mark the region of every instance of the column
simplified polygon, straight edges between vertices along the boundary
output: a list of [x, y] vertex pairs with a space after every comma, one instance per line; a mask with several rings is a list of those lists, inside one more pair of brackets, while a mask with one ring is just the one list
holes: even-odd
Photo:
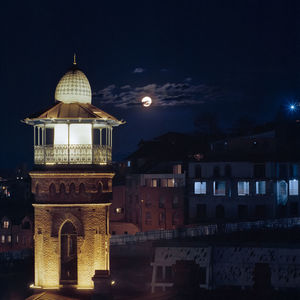
[[112, 147], [112, 137], [114, 136], [112, 134], [113, 130], [113, 126], [111, 129], [111, 149]]
[[108, 154], [107, 156], [108, 147], [107, 149], [108, 145], [108, 129], [107, 126], [105, 132], [106, 130], [106, 141], [105, 139], [106, 145], [106, 158], [105, 162], [107, 163], [108, 159]]
[[34, 125], [33, 129], [34, 127], [34, 147], [36, 144], [36, 126]]
[[70, 162], [70, 125], [68, 121], [68, 165]]
[[39, 126], [37, 127], [38, 131], [38, 147], [40, 144], [40, 127]]
[[43, 148], [44, 156], [44, 165], [46, 162], [46, 132], [45, 123], [42, 129], [42, 134], [43, 132], [42, 139]]
[[92, 137], [91, 146], [91, 150], [92, 160], [92, 164], [94, 164], [94, 125], [92, 122], [91, 131], [91, 139]]

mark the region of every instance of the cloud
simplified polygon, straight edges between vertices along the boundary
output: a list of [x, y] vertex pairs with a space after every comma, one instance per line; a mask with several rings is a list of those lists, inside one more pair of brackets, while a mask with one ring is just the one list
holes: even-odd
[[134, 73], [141, 73], [145, 72], [145, 69], [140, 67], [138, 67], [134, 69], [133, 72]]
[[186, 80], [181, 83], [167, 83], [160, 85], [154, 83], [138, 87], [133, 87], [129, 85], [118, 87], [115, 85], [110, 85], [103, 89], [93, 94], [95, 100], [98, 100], [103, 105], [108, 105], [112, 104], [117, 107], [127, 108], [133, 106], [140, 105], [140, 100], [145, 96], [149, 96], [152, 98], [154, 106], [167, 107], [177, 106], [196, 105], [218, 100], [222, 98], [223, 94], [218, 87], [209, 86], [203, 83], [199, 84], [191, 84], [191, 81]]

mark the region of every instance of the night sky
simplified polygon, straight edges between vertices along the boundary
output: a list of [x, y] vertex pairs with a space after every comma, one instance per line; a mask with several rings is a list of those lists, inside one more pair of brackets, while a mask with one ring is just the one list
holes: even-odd
[[[223, 128], [231, 127], [238, 118], [246, 116], [258, 123], [271, 120], [281, 106], [299, 100], [300, 6], [299, 1], [280, 0], [174, 1], [141, 1], [5, 1], [0, 4], [1, 44], [0, 50], [1, 68], [1, 135], [0, 168], [14, 168], [23, 163], [31, 167], [33, 158], [33, 129], [19, 121], [25, 117], [54, 103], [54, 90], [60, 78], [72, 64], [73, 52], [77, 54], [79, 67], [87, 74], [93, 93], [93, 104], [128, 123], [114, 130], [114, 160], [121, 159], [134, 150], [141, 139], [149, 139], [169, 131], [194, 132], [194, 118], [207, 113], [215, 114]], [[153, 96], [154, 104], [148, 110], [138, 103], [143, 94]]]

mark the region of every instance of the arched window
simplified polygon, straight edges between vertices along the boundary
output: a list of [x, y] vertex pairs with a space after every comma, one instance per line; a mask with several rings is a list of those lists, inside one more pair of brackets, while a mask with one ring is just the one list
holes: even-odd
[[60, 194], [65, 194], [65, 190], [66, 191], [64, 183], [61, 183], [60, 186]]
[[73, 183], [71, 183], [69, 189], [69, 193], [71, 194], [75, 194], [75, 184]]
[[79, 193], [81, 194], [85, 193], [85, 185], [82, 183], [80, 183], [79, 188]]
[[54, 183], [51, 183], [50, 187], [49, 185], [49, 192], [51, 196], [54, 196], [56, 193], [56, 188]]

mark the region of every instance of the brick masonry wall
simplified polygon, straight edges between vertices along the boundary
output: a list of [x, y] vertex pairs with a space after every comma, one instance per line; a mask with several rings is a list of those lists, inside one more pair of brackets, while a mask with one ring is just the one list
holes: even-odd
[[[107, 196], [111, 191], [111, 181], [113, 174], [109, 173], [105, 174], [78, 174], [74, 173], [53, 175], [46, 172], [44, 174], [40, 172], [39, 175], [32, 173], [33, 189], [37, 203], [34, 204], [35, 218], [34, 241], [35, 239], [35, 285], [43, 287], [58, 287], [60, 283], [60, 231], [63, 225], [66, 221], [70, 221], [75, 227], [77, 235], [77, 250], [78, 288], [93, 288], [93, 282], [91, 278], [95, 275], [95, 270], [109, 270], [109, 205]], [[59, 185], [63, 183], [68, 188], [62, 197], [55, 193], [51, 194], [50, 184], [55, 184]], [[86, 188], [84, 193], [88, 195], [94, 194], [94, 197], [84, 197], [83, 193], [79, 194], [79, 187], [82, 183]], [[100, 192], [95, 187], [100, 183], [103, 188]], [[75, 186], [74, 191], [70, 191], [71, 183]]]

